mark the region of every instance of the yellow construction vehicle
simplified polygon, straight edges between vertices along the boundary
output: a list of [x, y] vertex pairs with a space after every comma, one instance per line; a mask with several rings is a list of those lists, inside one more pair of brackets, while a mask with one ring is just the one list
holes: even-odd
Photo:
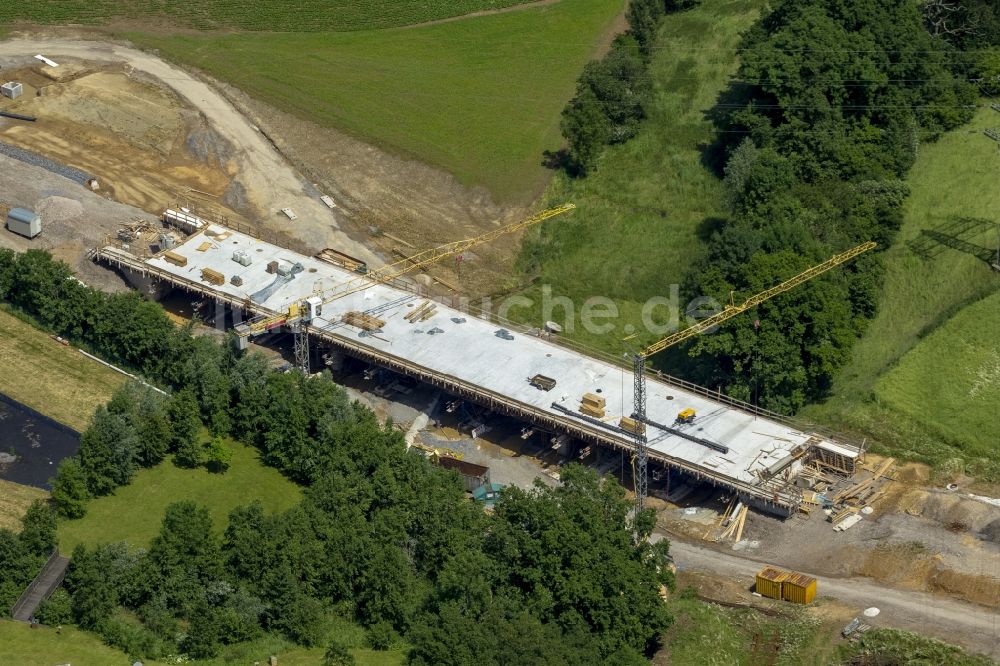
[[242, 338], [259, 335], [283, 325], [308, 323], [323, 314], [323, 306], [376, 284], [392, 282], [402, 276], [451, 256], [456, 256], [471, 248], [491, 242], [501, 236], [521, 230], [575, 209], [575, 204], [568, 203], [541, 212], [524, 220], [506, 225], [476, 237], [453, 242], [418, 253], [343, 283], [326, 292], [307, 298], [290, 306], [286, 312], [269, 316], [259, 317], [236, 329], [237, 335]]
[[696, 411], [692, 408], [686, 408], [678, 413], [676, 418], [675, 423], [682, 424], [689, 424], [693, 423], [696, 417]]

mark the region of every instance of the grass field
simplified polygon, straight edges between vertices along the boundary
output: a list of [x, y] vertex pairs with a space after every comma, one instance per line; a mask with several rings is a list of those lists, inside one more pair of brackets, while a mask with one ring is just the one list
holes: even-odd
[[[58, 635], [53, 628], [43, 627], [32, 629], [29, 625], [8, 620], [0, 620], [0, 663], [22, 666], [52, 666], [56, 664], [71, 664], [75, 666], [127, 666], [132, 663], [124, 653], [104, 645], [97, 636], [65, 626]], [[163, 662], [143, 661], [148, 666], [155, 666]]]
[[695, 599], [683, 599], [678, 596], [669, 600], [668, 605], [676, 620], [664, 637], [665, 648], [653, 659], [652, 666], [683, 664], [687, 666], [755, 666], [766, 663], [779, 664], [783, 666], [811, 666], [837, 663], [837, 630], [841, 627], [823, 623], [802, 612], [790, 610], [787, 617], [776, 618], [754, 611], [727, 608]]
[[[538, 285], [524, 294], [539, 303], [540, 285], [551, 285], [553, 294], [570, 297], [578, 308], [590, 296], [604, 296], [615, 300], [622, 315], [615, 332], [596, 337], [579, 329], [570, 337], [614, 353], [620, 352], [621, 326], [640, 323], [641, 303], [653, 296], [669, 297], [671, 283], [679, 283], [704, 250], [703, 230], [708, 219], [720, 216], [722, 183], [702, 162], [702, 145], [713, 141], [712, 124], [704, 117], [738, 65], [735, 49], [740, 33], [752, 24], [766, 3], [762, 0], [705, 0], [696, 9], [666, 16], [657, 54], [651, 65], [654, 92], [648, 108], [649, 119], [631, 142], [605, 150], [594, 173], [581, 181], [557, 175], [545, 196], [551, 202], [572, 201], [578, 206], [572, 217], [553, 221], [529, 237], [523, 256], [526, 265], [540, 264]], [[542, 320], [539, 307], [514, 311], [514, 317], [537, 324]]]
[[0, 379], [0, 392], [78, 431], [85, 429], [96, 407], [110, 399], [112, 392], [126, 380], [125, 376], [85, 357], [74, 348], [60, 345], [43, 332], [4, 311], [0, 310]]
[[23, 485], [0, 479], [0, 527], [20, 531], [20, 520], [29, 506], [37, 499], [43, 499], [48, 497], [49, 493], [43, 490], [29, 486]]
[[[134, 662], [122, 652], [104, 645], [96, 635], [66, 626], [58, 635], [53, 628], [41, 627], [32, 630], [29, 625], [0, 619], [0, 664], [23, 666], [51, 666], [55, 664], [71, 664], [75, 666], [127, 666]], [[254, 664], [255, 660], [265, 664], [269, 655], [278, 655], [281, 666], [314, 666], [321, 664], [324, 648], [308, 649], [290, 645], [280, 639], [266, 638], [261, 640], [225, 648], [219, 658], [196, 661], [200, 665], [213, 666]], [[378, 652], [358, 647], [352, 647], [351, 652], [359, 666], [398, 666], [403, 663], [405, 654], [399, 650]], [[356, 626], [345, 623], [343, 627], [334, 627], [330, 634], [348, 646], [357, 646], [363, 639], [363, 630]], [[145, 666], [160, 666], [166, 662], [143, 659]]]
[[250, 4], [211, 0], [172, 0], [168, 2], [156, 2], [149, 0], [61, 0], [53, 2], [3, 3], [0, 7], [0, 24], [20, 21], [47, 24], [64, 24], [69, 23], [102, 24], [118, 19], [146, 20], [157, 19], [196, 29], [234, 29], [256, 31], [277, 31], [356, 30], [400, 26], [458, 16], [478, 11], [502, 9], [524, 3], [529, 0], [298, 0], [293, 3], [286, 0], [257, 0]]
[[[958, 217], [978, 217], [1000, 222], [1000, 188], [996, 187], [1000, 166], [997, 144], [983, 135], [982, 130], [997, 125], [997, 113], [987, 108], [980, 110], [970, 124], [920, 148], [919, 157], [907, 180], [912, 192], [906, 203], [904, 224], [897, 243], [884, 254], [886, 276], [878, 314], [852, 352], [850, 360], [837, 376], [831, 398], [823, 404], [809, 406], [801, 413], [806, 418], [873, 439], [886, 452], [935, 463], [948, 458], [970, 456], [979, 446], [950, 428], [946, 439], [938, 426], [944, 416], [926, 404], [922, 411], [900, 411], [893, 402], [879, 400], [888, 388], [880, 379], [925, 337], [969, 305], [1000, 289], [1000, 277], [981, 260], [948, 248], [930, 261], [915, 255], [906, 244], [922, 232]], [[960, 349], [963, 335], [975, 335], [976, 322], [964, 322], [949, 350]], [[980, 437], [1000, 441], [1000, 420], [986, 423]], [[996, 237], [978, 239], [982, 244], [996, 243]]]
[[158, 49], [165, 57], [199, 68], [279, 108], [303, 118], [340, 129], [393, 151], [447, 169], [466, 185], [484, 185], [501, 201], [529, 202], [540, 192], [549, 174], [541, 165], [543, 151], [560, 147], [559, 116], [566, 101], [572, 96], [576, 77], [623, 6], [623, 0], [572, 0], [511, 12], [411, 28], [343, 33], [225, 34], [176, 36], [153, 33], [127, 33], [127, 37], [141, 46]]
[[178, 468], [169, 460], [153, 468], [140, 470], [130, 485], [117, 489], [114, 495], [99, 498], [89, 502], [87, 515], [81, 519], [61, 522], [59, 526], [59, 548], [69, 554], [78, 542], [91, 546], [98, 544], [124, 540], [132, 544], [145, 547], [158, 532], [166, 505], [179, 500], [191, 500], [208, 506], [216, 529], [221, 533], [225, 528], [228, 514], [235, 506], [259, 499], [269, 511], [285, 510], [297, 503], [301, 496], [301, 488], [286, 479], [276, 469], [261, 464], [256, 450], [241, 444], [229, 442], [234, 452], [230, 469], [225, 474], [213, 474], [203, 468], [191, 470]]
[[880, 378], [875, 387], [875, 393], [878, 398], [912, 418], [937, 428], [950, 439], [966, 443], [966, 451], [971, 455], [1000, 459], [1000, 425], [998, 415], [1000, 403], [1000, 339], [996, 336], [1000, 326], [1000, 293], [996, 293], [965, 308], [913, 348], [894, 368]]

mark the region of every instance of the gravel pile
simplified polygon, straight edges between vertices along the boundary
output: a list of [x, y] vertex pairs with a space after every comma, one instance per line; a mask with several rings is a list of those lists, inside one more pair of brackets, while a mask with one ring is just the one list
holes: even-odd
[[86, 182], [94, 177], [78, 169], [60, 164], [38, 154], [12, 145], [0, 142], [0, 153], [31, 165], [37, 166], [86, 186]]
[[83, 215], [84, 207], [79, 201], [65, 197], [59, 196], [51, 196], [44, 199], [36, 205], [36, 211], [42, 218], [46, 222], [71, 222], [75, 221]]

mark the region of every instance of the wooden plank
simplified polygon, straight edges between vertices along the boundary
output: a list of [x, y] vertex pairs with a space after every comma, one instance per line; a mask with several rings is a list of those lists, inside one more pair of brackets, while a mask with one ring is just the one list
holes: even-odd
[[744, 505], [739, 522], [739, 526], [735, 538], [735, 542], [739, 542], [741, 540], [748, 511], [748, 507]]
[[412, 322], [413, 318], [415, 317], [429, 306], [430, 306], [431, 302], [429, 300], [425, 300], [419, 305], [404, 316], [404, 320], [405, 319]]
[[412, 249], [415, 249], [415, 246], [410, 243], [387, 232], [383, 232], [382, 235], [391, 240], [398, 243], [406, 246]]
[[876, 472], [874, 477], [872, 480], [873, 482], [879, 480], [888, 470], [896, 462], [894, 458], [891, 457], [886, 459]]

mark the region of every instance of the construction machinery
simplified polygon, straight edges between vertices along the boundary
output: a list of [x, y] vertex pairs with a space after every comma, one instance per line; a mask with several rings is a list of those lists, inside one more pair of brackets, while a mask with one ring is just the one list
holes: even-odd
[[675, 422], [677, 424], [693, 424], [696, 417], [696, 411], [692, 408], [687, 408], [678, 412]]
[[284, 325], [291, 326], [295, 335], [295, 364], [305, 372], [309, 372], [309, 349], [307, 325], [314, 319], [323, 315], [323, 307], [337, 300], [368, 288], [375, 284], [390, 283], [409, 273], [426, 267], [448, 257], [460, 255], [467, 250], [490, 242], [504, 235], [524, 229], [575, 209], [575, 204], [567, 203], [541, 212], [526, 219], [503, 226], [472, 238], [452, 242], [412, 255], [376, 270], [372, 270], [333, 288], [290, 305], [286, 312], [268, 316], [258, 317], [236, 328], [236, 334], [242, 340], [262, 334]]
[[[667, 432], [690, 439], [696, 439], [701, 443], [714, 449], [725, 449], [724, 445], [692, 437], [688, 433], [648, 421], [646, 414], [646, 394], [645, 371], [646, 360], [653, 355], [669, 347], [694, 337], [774, 297], [790, 290], [876, 247], [876, 242], [866, 242], [831, 258], [769, 289], [749, 297], [738, 306], [732, 301], [720, 312], [689, 327], [666, 337], [632, 354], [634, 379], [633, 390], [633, 413], [630, 419], [623, 416], [621, 427], [631, 433], [636, 445], [634, 480], [637, 512], [643, 509], [648, 487], [647, 466], [648, 461], [647, 448], [646, 423]], [[694, 409], [685, 409], [678, 414], [678, 422], [684, 416], [694, 420], [695, 414]], [[632, 334], [626, 340], [637, 337]]]

